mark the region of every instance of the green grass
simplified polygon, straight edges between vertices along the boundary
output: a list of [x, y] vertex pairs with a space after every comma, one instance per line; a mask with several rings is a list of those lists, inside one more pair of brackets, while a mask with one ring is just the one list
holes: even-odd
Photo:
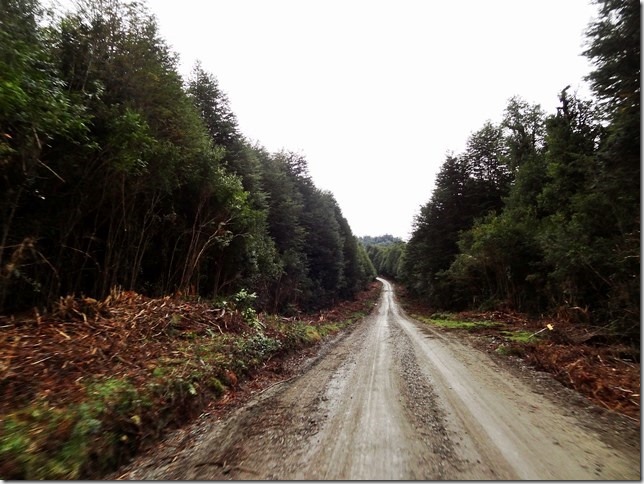
[[536, 337], [533, 332], [520, 330], [505, 330], [500, 332], [506, 340], [497, 347], [495, 351], [498, 355], [505, 356], [515, 356], [522, 357], [526, 354], [527, 344], [535, 341]]
[[500, 323], [488, 321], [468, 321], [453, 319], [452, 320], [450, 315], [443, 314], [441, 313], [439, 318], [435, 315], [428, 317], [417, 315], [413, 315], [414, 318], [433, 326], [449, 329], [463, 329], [468, 330], [482, 328], [489, 328], [498, 326]]
[[533, 337], [533, 333], [528, 331], [523, 331], [517, 330], [519, 331], [502, 331], [502, 334], [509, 340], [513, 342], [520, 343], [528, 343], [532, 341]]

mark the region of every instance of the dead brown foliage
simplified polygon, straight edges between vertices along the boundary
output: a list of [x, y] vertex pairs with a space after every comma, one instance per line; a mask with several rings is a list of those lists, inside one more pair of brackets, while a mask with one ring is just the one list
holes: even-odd
[[[551, 324], [554, 329], [543, 331], [528, 344], [512, 343], [518, 354], [523, 355], [525, 361], [537, 369], [550, 373], [562, 384], [579, 392], [596, 403], [610, 410], [621, 413], [639, 422], [640, 410], [640, 373], [639, 350], [626, 345], [610, 335], [606, 328], [593, 326], [578, 319], [559, 314], [550, 319], [529, 319], [527, 316], [508, 312], [487, 313], [487, 318], [503, 322], [502, 331], [528, 330], [534, 332], [538, 331]], [[485, 313], [476, 316], [484, 317]]]
[[173, 352], [173, 339], [184, 337], [187, 333], [202, 334], [207, 330], [221, 332], [241, 332], [247, 327], [238, 313], [215, 309], [208, 303], [187, 301], [170, 297], [151, 299], [129, 291], [115, 291], [103, 301], [87, 298], [63, 297], [50, 314], [41, 315], [36, 311], [29, 315], [0, 317], [0, 415], [27, 402], [38, 396], [66, 404], [75, 402], [83, 396], [81, 389], [85, 380], [106, 377], [123, 377], [135, 382], [144, 380], [150, 373], [150, 363]]
[[639, 421], [640, 397], [640, 364], [624, 358], [627, 348], [616, 346], [597, 347], [585, 344], [566, 344], [546, 342], [536, 345], [530, 345], [525, 353], [525, 360], [538, 369], [552, 373], [556, 379], [565, 385], [578, 391], [608, 409], [621, 413]]
[[[111, 377], [126, 379], [140, 385], [148, 379], [156, 361], [163, 357], [170, 357], [175, 353], [177, 341], [211, 332], [237, 334], [251, 330], [238, 312], [215, 307], [209, 302], [190, 301], [179, 297], [149, 298], [130, 291], [113, 291], [104, 301], [70, 296], [61, 299], [50, 314], [33, 313], [13, 316], [0, 316], [0, 415], [25, 405], [37, 397], [43, 397], [61, 407], [76, 402], [83, 398], [82, 388], [87, 380]], [[343, 302], [330, 310], [307, 316], [313, 324], [345, 319], [354, 312], [363, 308], [368, 300], [373, 300], [379, 288], [377, 283], [353, 301]], [[226, 378], [236, 385], [238, 376], [233, 374]]]

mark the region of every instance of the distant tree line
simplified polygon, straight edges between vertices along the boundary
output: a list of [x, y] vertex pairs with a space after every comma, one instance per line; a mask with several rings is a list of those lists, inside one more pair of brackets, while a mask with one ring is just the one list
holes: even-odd
[[402, 256], [405, 248], [405, 244], [403, 240], [388, 234], [380, 236], [363, 236], [359, 238], [360, 243], [364, 246], [376, 273], [390, 279], [398, 279], [401, 268]]
[[245, 289], [256, 292], [259, 307], [271, 311], [314, 310], [342, 298], [351, 298], [376, 275], [362, 244], [358, 243], [332, 194], [318, 189], [309, 177], [305, 157], [290, 152], [270, 153], [246, 140], [215, 77], [197, 64], [187, 81], [178, 74], [178, 59], [161, 37], [155, 20], [140, 3], [117, 0], [79, 0], [74, 10], [57, 17], [48, 14], [37, 0], [2, 0], [0, 35], [0, 313], [47, 305], [62, 295], [74, 293], [99, 298], [116, 286], [158, 296], [176, 292], [213, 298]]
[[500, 124], [488, 123], [469, 137], [464, 153], [447, 155], [438, 176], [431, 198], [416, 217], [412, 235], [404, 250], [398, 270], [382, 262], [384, 249], [371, 250], [372, 260], [382, 274], [396, 275], [412, 293], [438, 308], [503, 307], [537, 314], [550, 312], [613, 329], [615, 333], [632, 341], [640, 341], [640, 2], [636, 1], [599, 0], [599, 18], [588, 27], [585, 53], [595, 65], [588, 79], [597, 101], [581, 100], [567, 87], [560, 92], [558, 110], [550, 114], [516, 96], [509, 101]]

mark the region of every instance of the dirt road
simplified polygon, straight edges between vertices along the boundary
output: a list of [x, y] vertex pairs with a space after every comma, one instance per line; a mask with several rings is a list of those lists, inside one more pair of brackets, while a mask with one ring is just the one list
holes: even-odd
[[495, 479], [582, 480], [640, 479], [640, 448], [636, 433], [620, 436], [609, 426], [596, 431], [586, 424], [596, 416], [591, 407], [571, 411], [558, 402], [535, 391], [527, 382], [502, 368], [481, 352], [409, 319], [397, 305], [390, 283], [383, 281], [383, 292], [377, 308], [347, 335], [325, 350], [302, 374], [263, 392], [225, 418], [193, 431], [188, 446], [167, 452], [164, 458], [147, 457], [135, 462], [121, 478], [205, 480], [240, 479], [301, 479], [308, 480], [395, 479], [410, 480]]

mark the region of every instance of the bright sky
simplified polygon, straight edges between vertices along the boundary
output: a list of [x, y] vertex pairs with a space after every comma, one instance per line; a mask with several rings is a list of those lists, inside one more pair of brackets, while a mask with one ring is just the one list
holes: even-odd
[[557, 95], [568, 83], [584, 97], [590, 96], [584, 77], [592, 68], [581, 54], [585, 40], [583, 33], [597, 9], [587, 0], [148, 0], [148, 5], [159, 21], [160, 34], [181, 57], [181, 74], [188, 75], [196, 59], [216, 77], [227, 94], [243, 135], [273, 152], [283, 149], [304, 154], [317, 187], [332, 191], [356, 236], [389, 234], [408, 239], [414, 217], [431, 196], [436, 175], [448, 151], [462, 152], [469, 135], [482, 127], [485, 120], [499, 121], [508, 99], [516, 94], [552, 113], [558, 104]]

